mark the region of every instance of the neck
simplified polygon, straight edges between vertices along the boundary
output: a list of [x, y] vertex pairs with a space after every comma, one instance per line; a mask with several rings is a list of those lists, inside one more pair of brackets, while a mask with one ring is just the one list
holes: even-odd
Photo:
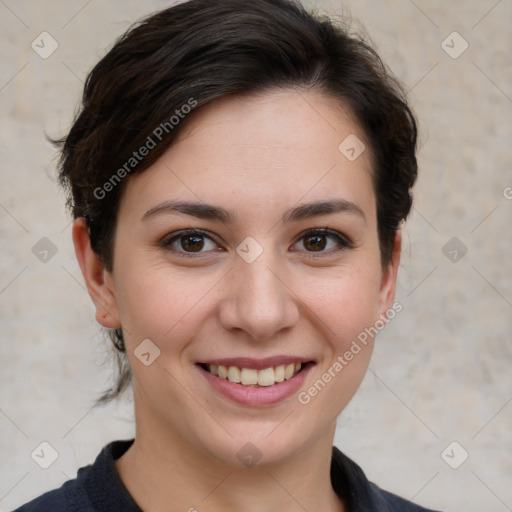
[[216, 511], [269, 511], [294, 512], [304, 510], [345, 511], [344, 505], [332, 488], [330, 477], [330, 467], [335, 424], [319, 440], [276, 464], [256, 465], [250, 468], [232, 466], [195, 446], [191, 445], [164, 429], [159, 429], [157, 425], [137, 421], [137, 434], [133, 446], [115, 463], [120, 477], [131, 495], [142, 509], [149, 512], [160, 510], [199, 512], [203, 510]]

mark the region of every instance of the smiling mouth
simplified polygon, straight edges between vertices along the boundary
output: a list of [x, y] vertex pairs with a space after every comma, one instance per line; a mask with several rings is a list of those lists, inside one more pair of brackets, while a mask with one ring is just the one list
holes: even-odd
[[228, 366], [199, 363], [202, 368], [215, 376], [243, 386], [252, 387], [266, 387], [275, 385], [291, 379], [300, 372], [307, 366], [313, 364], [311, 361], [306, 363], [291, 363], [287, 365], [280, 365], [259, 370], [251, 368], [243, 368], [235, 366]]

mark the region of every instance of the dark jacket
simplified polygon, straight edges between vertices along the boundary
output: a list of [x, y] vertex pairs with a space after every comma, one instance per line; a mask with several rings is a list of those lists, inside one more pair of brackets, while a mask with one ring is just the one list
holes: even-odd
[[[20, 507], [13, 512], [142, 512], [140, 508], [130, 496], [119, 477], [114, 462], [118, 458], [131, 446], [133, 440], [127, 441], [116, 441], [106, 446], [98, 456], [93, 464], [79, 469], [75, 479], [66, 482], [58, 489], [51, 491]], [[372, 483], [368, 481], [361, 468], [334, 446], [331, 464], [331, 481], [335, 492], [345, 500], [351, 512], [431, 512], [404, 499], [382, 490]]]

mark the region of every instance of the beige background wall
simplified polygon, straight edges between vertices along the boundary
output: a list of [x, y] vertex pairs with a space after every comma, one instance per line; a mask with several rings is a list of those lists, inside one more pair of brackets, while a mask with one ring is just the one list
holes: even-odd
[[[343, 9], [362, 21], [395, 74], [405, 82], [421, 123], [420, 179], [417, 187], [415, 209], [407, 227], [397, 297], [405, 308], [380, 336], [370, 370], [357, 396], [341, 416], [335, 442], [361, 465], [371, 479], [383, 487], [430, 507], [448, 510], [505, 512], [512, 509], [512, 235], [512, 2], [508, 0], [385, 0], [346, 0]], [[133, 430], [129, 403], [91, 410], [95, 398], [105, 385], [110, 367], [104, 365], [104, 346], [74, 255], [64, 200], [55, 183], [52, 151], [43, 134], [62, 135], [69, 126], [87, 72], [132, 20], [170, 3], [165, 1], [1, 0], [0, 15], [2, 65], [0, 69], [1, 155], [0, 180], [0, 509], [8, 510], [75, 475], [77, 468], [92, 461], [103, 445], [111, 440], [130, 437]], [[54, 464], [45, 471], [29, 455], [43, 441], [49, 442], [60, 455]], [[44, 60], [31, 47], [31, 42], [44, 30], [58, 42], [58, 49]], [[338, 14], [343, 11], [339, 2], [320, 0], [308, 3]], [[49, 250], [46, 263], [34, 255], [38, 242]], [[457, 470], [450, 467], [460, 461], [465, 449], [470, 456]], [[459, 445], [450, 447], [443, 458], [440, 453], [455, 440]], [[445, 245], [455, 236], [460, 246]], [[40, 52], [51, 49], [49, 38]]]

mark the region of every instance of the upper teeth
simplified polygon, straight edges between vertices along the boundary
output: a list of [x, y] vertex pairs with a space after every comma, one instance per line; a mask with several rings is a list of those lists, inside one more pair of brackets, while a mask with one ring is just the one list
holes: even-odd
[[270, 386], [291, 378], [301, 369], [301, 363], [293, 363], [286, 365], [281, 365], [260, 370], [230, 366], [228, 367], [220, 365], [207, 365], [208, 369], [212, 374], [228, 380], [234, 383], [239, 383], [243, 385], [249, 385]]

